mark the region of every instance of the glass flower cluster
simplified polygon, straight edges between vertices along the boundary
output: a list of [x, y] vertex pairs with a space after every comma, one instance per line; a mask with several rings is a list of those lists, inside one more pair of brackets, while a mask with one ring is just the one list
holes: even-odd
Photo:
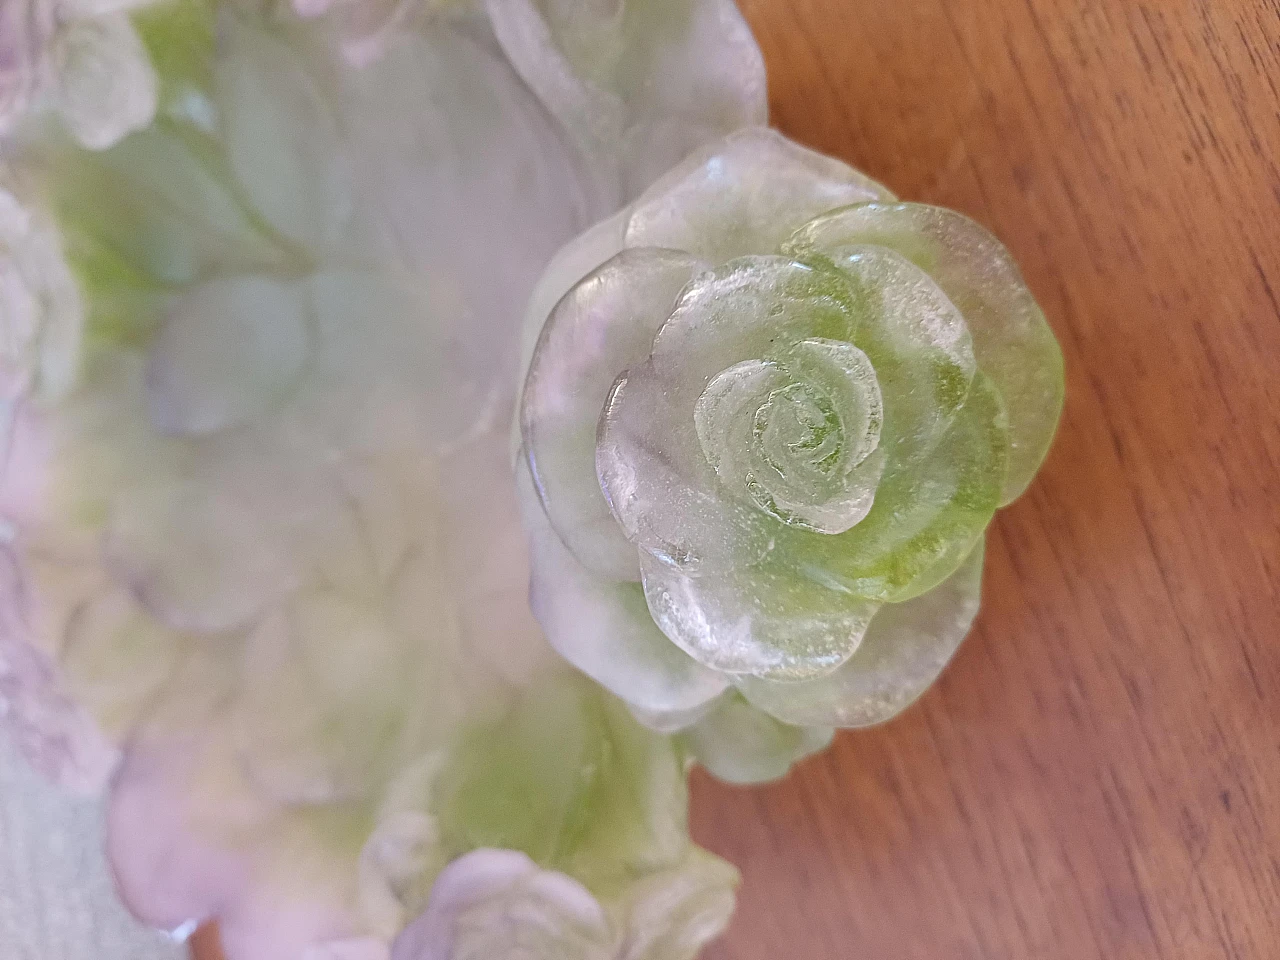
[[767, 129], [754, 128], [709, 146], [659, 181], [630, 207], [562, 253], [536, 297], [528, 322], [536, 330], [520, 411], [521, 442], [531, 490], [525, 513], [535, 531], [534, 608], [555, 648], [662, 728], [697, 730], [704, 719], [741, 700], [781, 723], [819, 729], [880, 723], [903, 709], [933, 681], [965, 635], [977, 611], [985, 531], [995, 510], [1023, 492], [1047, 451], [1063, 400], [1059, 347], [1006, 250], [981, 226], [950, 210], [897, 202], [884, 187]]

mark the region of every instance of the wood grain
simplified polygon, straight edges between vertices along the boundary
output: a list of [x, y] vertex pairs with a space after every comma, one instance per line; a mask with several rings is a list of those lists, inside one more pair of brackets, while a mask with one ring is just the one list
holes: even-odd
[[1280, 152], [1280, 5], [1267, 0], [741, 0], [769, 60], [775, 123], [795, 138], [852, 162], [906, 197], [962, 209], [994, 229], [1016, 254], [1064, 345], [1069, 397], [1058, 440], [1038, 482], [997, 520], [989, 540], [984, 606], [977, 628], [939, 685], [903, 717], [878, 730], [847, 734], [780, 785], [742, 791], [695, 776], [694, 834], [743, 868], [744, 880], [736, 922], [707, 960], [1266, 960], [1280, 956]]
[[1280, 217], [1280, 6], [1257, 0], [743, 0], [769, 62], [775, 123], [792, 136], [856, 164], [905, 197], [963, 209], [996, 231], [1016, 254], [1064, 346], [1069, 398], [1057, 442], [1038, 482], [992, 528], [980, 623], [939, 685], [903, 717], [878, 730], [847, 734], [781, 785], [744, 792], [696, 778], [695, 836], [744, 870], [740, 909], [730, 934], [707, 960], [1211, 960], [1280, 958]]

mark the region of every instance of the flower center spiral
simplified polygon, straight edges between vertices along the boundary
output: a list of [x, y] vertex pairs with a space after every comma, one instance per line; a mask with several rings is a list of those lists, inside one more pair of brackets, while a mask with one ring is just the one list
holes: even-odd
[[840, 341], [816, 338], [803, 340], [777, 359], [749, 360], [735, 364], [714, 376], [697, 400], [693, 415], [702, 450], [722, 483], [735, 494], [783, 523], [834, 535], [851, 528], [869, 512], [884, 464], [879, 444], [883, 414], [880, 387], [869, 359], [855, 345]]

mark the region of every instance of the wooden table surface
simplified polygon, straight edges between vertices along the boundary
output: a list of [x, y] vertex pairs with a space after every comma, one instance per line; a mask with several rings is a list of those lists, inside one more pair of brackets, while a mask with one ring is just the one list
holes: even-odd
[[745, 881], [733, 929], [706, 960], [1270, 960], [1280, 957], [1280, 161], [1280, 4], [1262, 0], [742, 0], [769, 62], [775, 123], [791, 136], [854, 163], [905, 197], [962, 209], [996, 231], [1019, 259], [1065, 350], [1067, 407], [1053, 452], [1027, 496], [999, 515], [989, 537], [983, 609], [976, 628], [939, 684], [904, 716], [877, 730], [847, 734], [779, 786], [742, 791], [695, 779], [694, 835], [742, 867]]
[[775, 124], [797, 139], [852, 162], [907, 198], [960, 208], [995, 230], [1018, 257], [1066, 352], [1067, 405], [1056, 445], [1030, 493], [999, 516], [989, 536], [983, 614], [943, 680], [906, 715], [877, 730], [847, 734], [780, 785], [736, 790], [695, 775], [693, 821], [696, 838], [743, 868], [740, 908], [728, 937], [707, 952], [707, 960], [1264, 960], [1280, 957], [1280, 159], [1280, 4], [1262, 0], [741, 0], [769, 60]]

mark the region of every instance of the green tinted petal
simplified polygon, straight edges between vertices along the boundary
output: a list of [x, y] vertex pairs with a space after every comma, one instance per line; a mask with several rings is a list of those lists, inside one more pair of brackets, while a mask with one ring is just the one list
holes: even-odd
[[959, 568], [938, 586], [908, 601], [883, 605], [872, 620], [856, 653], [833, 673], [809, 681], [781, 683], [749, 677], [736, 678], [737, 686], [752, 704], [784, 722], [810, 726], [861, 727], [886, 721], [905, 709], [935, 681], [967, 633], [979, 608], [983, 554], [981, 541]]
[[694, 960], [704, 946], [727, 928], [735, 906], [735, 892], [740, 879], [738, 872], [731, 864], [695, 847], [679, 865], [644, 878], [628, 894], [626, 908], [626, 943], [617, 960]]
[[840, 274], [864, 297], [865, 315], [852, 339], [867, 354], [874, 369], [884, 407], [881, 446], [891, 469], [907, 460], [917, 460], [930, 451], [965, 400], [976, 369], [972, 340], [963, 317], [930, 277], [899, 254], [881, 248], [863, 247], [849, 249], [834, 263]]
[[583, 279], [556, 305], [541, 332], [525, 383], [520, 413], [523, 438], [541, 501], [557, 534], [588, 571], [613, 580], [639, 580], [635, 546], [626, 540], [611, 513], [595, 472], [597, 426], [611, 387], [620, 373], [648, 356], [654, 335], [670, 314], [679, 293], [701, 267], [692, 257], [672, 251], [644, 249], [625, 251]]
[[999, 504], [1008, 456], [1006, 415], [997, 393], [986, 376], [979, 374], [950, 428], [922, 462], [891, 462], [878, 489], [874, 506], [862, 523], [842, 534], [830, 537], [810, 536], [787, 543], [786, 551], [791, 563], [804, 562], [827, 572], [836, 582], [857, 594], [892, 601], [902, 601], [930, 589], [953, 572], [978, 542]]
[[223, 42], [231, 53], [218, 59], [215, 69], [215, 99], [228, 159], [251, 204], [283, 235], [314, 250], [336, 241], [351, 207], [350, 188], [342, 170], [342, 155], [336, 119], [317, 82], [293, 47], [274, 35], [247, 26], [234, 16], [224, 20]]
[[715, 710], [681, 737], [697, 761], [716, 777], [729, 783], [746, 784], [761, 783], [782, 778], [795, 762], [824, 749], [830, 744], [833, 733], [832, 728], [789, 726], [746, 702], [738, 693], [725, 698]]
[[753, 127], [738, 131], [691, 156], [648, 189], [633, 206], [626, 234], [626, 246], [657, 246], [685, 250], [714, 264], [736, 257], [773, 252], [797, 228], [825, 211], [857, 202], [894, 199], [885, 188], [841, 162], [801, 147], [769, 128]]
[[115, 249], [73, 228], [68, 245], [68, 261], [74, 268], [74, 276], [82, 297], [88, 321], [81, 333], [88, 338], [87, 348], [90, 353], [96, 348], [139, 345], [146, 342], [158, 327], [167, 299], [164, 288], [142, 274]]
[[583, 829], [582, 840], [567, 862], [567, 870], [593, 888], [612, 889], [643, 872], [670, 864], [687, 854], [690, 847], [687, 824], [688, 790], [683, 760], [670, 737], [662, 736], [641, 726], [622, 703], [608, 696], [601, 696], [608, 766], [598, 771], [599, 783], [593, 819]]
[[[190, 283], [218, 273], [284, 266], [288, 258], [263, 236], [236, 197], [231, 175], [214, 148], [196, 133], [171, 126], [156, 126], [99, 155], [67, 150], [48, 157], [49, 182], [69, 261], [87, 291], [94, 293], [88, 306], [95, 319], [97, 297], [119, 291], [137, 296], [155, 287]], [[154, 328], [154, 316], [130, 324], [135, 329]]]
[[144, 6], [132, 12], [132, 19], [159, 79], [160, 108], [196, 121], [208, 118], [212, 108], [207, 99], [212, 92], [213, 62], [216, 44], [214, 0], [164, 0], [158, 4]]
[[768, 562], [723, 573], [687, 576], [672, 566], [645, 553], [641, 561], [647, 605], [660, 629], [678, 646], [699, 662], [717, 671], [794, 680], [830, 672], [852, 654], [879, 604], [804, 575], [804, 570]]
[[283, 805], [330, 804], [359, 798], [389, 779], [390, 774], [418, 754], [417, 745], [440, 735], [435, 727], [447, 727], [451, 711], [442, 700], [433, 720], [410, 732], [405, 721], [413, 713], [405, 704], [424, 694], [432, 671], [424, 668], [423, 659], [445, 647], [442, 628], [429, 635], [400, 633], [390, 613], [377, 603], [322, 590], [301, 591], [259, 622], [245, 643], [243, 687], [234, 719], [234, 734], [241, 761], [260, 793]]
[[984, 227], [954, 211], [917, 204], [872, 204], [838, 210], [806, 224], [787, 244], [788, 252], [799, 257], [816, 251], [835, 256], [848, 245], [871, 244], [896, 250], [928, 273], [962, 313], [970, 331], [978, 366], [993, 382], [1008, 410], [1010, 437], [1009, 469], [1001, 499], [1002, 506], [1018, 496], [1027, 486], [1048, 450], [1063, 404], [1062, 356], [1054, 336], [1007, 250]]
[[123, 741], [173, 674], [182, 650], [172, 634], [146, 614], [127, 590], [116, 588], [79, 603], [75, 615], [67, 620], [60, 664], [65, 691], [86, 707], [110, 737]]
[[456, 853], [487, 846], [521, 850], [542, 866], [565, 871], [591, 885], [615, 883], [648, 864], [670, 862], [685, 851], [684, 812], [687, 799], [683, 771], [669, 739], [643, 729], [618, 702], [610, 700], [590, 682], [574, 676], [559, 675], [535, 684], [501, 720], [475, 728], [463, 739], [440, 776], [437, 805], [443, 843]]

